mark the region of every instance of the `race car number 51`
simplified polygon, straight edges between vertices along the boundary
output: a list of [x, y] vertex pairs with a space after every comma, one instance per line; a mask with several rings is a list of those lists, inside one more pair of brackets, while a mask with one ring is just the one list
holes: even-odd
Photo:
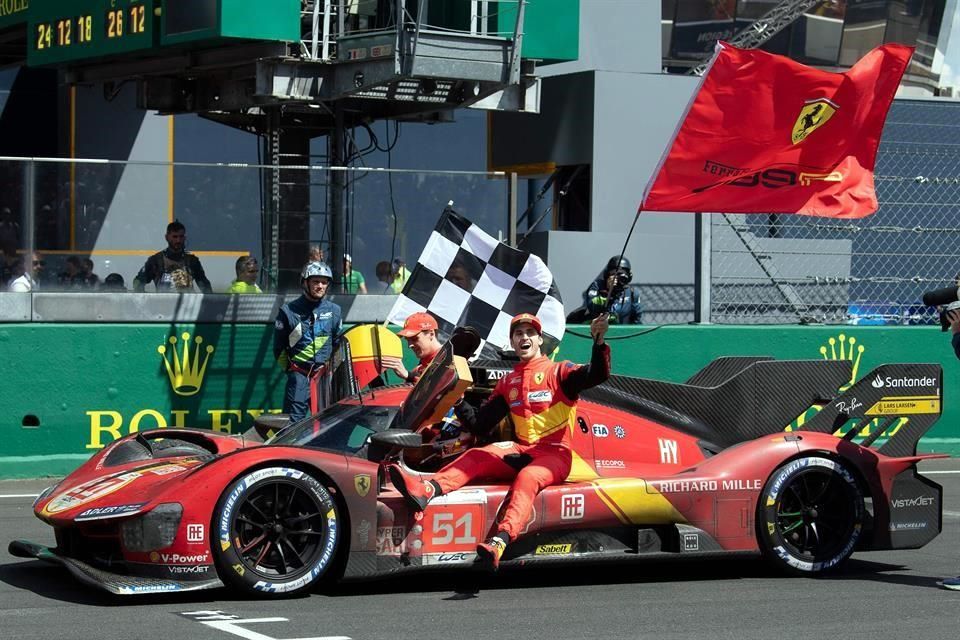
[[429, 514], [429, 533], [425, 541], [425, 551], [450, 551], [465, 550], [472, 551], [480, 539], [480, 528], [482, 524], [482, 505], [446, 505], [443, 510]]

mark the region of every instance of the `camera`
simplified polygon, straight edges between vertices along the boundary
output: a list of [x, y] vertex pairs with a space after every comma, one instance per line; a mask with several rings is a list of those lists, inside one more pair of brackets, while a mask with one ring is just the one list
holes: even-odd
[[625, 288], [630, 284], [631, 279], [631, 275], [626, 269], [618, 269], [614, 275], [613, 283], [608, 294], [608, 305], [611, 305], [620, 298]]
[[928, 306], [941, 306], [940, 319], [941, 331], [947, 331], [950, 323], [947, 317], [947, 312], [960, 309], [960, 288], [956, 287], [947, 287], [924, 293], [922, 299], [924, 304]]

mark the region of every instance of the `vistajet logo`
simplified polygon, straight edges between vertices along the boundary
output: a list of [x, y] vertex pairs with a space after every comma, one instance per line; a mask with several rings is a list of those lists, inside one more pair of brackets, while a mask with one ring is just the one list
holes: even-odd
[[928, 387], [938, 387], [939, 381], [936, 377], [924, 376], [913, 378], [908, 377], [894, 378], [889, 376], [883, 377], [877, 375], [871, 383], [874, 388], [905, 388]]

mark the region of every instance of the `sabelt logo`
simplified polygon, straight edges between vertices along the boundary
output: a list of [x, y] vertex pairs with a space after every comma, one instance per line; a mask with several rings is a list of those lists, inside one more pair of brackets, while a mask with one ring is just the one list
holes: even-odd
[[572, 543], [560, 543], [558, 544], [550, 544], [538, 545], [535, 551], [535, 555], [558, 555], [571, 553], [572, 549]]
[[913, 378], [907, 377], [893, 378], [889, 376], [881, 377], [879, 374], [872, 380], [871, 385], [875, 388], [905, 388], [928, 387], [935, 387], [939, 386], [939, 381], [936, 377], [924, 376]]

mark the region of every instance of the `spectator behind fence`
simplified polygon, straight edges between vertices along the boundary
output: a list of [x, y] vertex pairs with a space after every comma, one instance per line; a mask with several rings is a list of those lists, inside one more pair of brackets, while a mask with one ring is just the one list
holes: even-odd
[[5, 289], [9, 282], [14, 276], [13, 269], [18, 260], [22, 263], [22, 259], [18, 259], [15, 252], [9, 253], [0, 247], [0, 289]]
[[0, 211], [0, 250], [7, 255], [10, 260], [11, 265], [20, 245], [21, 228], [19, 223], [15, 220], [9, 207], [3, 207]]
[[18, 256], [14, 255], [12, 261], [9, 262], [6, 271], [6, 275], [2, 285], [4, 290], [10, 290], [9, 288], [15, 280], [21, 277], [25, 272], [24, 263], [25, 265], [25, 260], [23, 256]]
[[100, 281], [99, 276], [93, 272], [94, 267], [94, 263], [90, 258], [86, 258], [81, 261], [80, 284], [82, 288], [93, 290], [98, 288]]
[[59, 289], [71, 289], [78, 288], [80, 284], [82, 267], [80, 258], [76, 256], [69, 256], [65, 259], [64, 266], [64, 270], [57, 274], [57, 284]]
[[14, 292], [24, 292], [37, 291], [39, 288], [39, 280], [43, 272], [45, 265], [45, 261], [41, 255], [36, 252], [32, 254], [31, 267], [22, 266], [16, 270], [22, 274], [12, 280], [9, 286], [9, 291]]
[[100, 287], [100, 290], [104, 291], [123, 292], [127, 291], [124, 280], [121, 274], [117, 273], [112, 273], [107, 275]]
[[231, 294], [259, 294], [263, 292], [256, 283], [259, 272], [259, 265], [257, 259], [252, 256], [242, 256], [236, 261], [235, 268], [237, 278], [232, 283], [226, 293]]
[[343, 269], [341, 281], [341, 292], [347, 294], [366, 294], [367, 290], [364, 278], [362, 274], [352, 268], [352, 258], [350, 254], [344, 254], [342, 264]]
[[142, 292], [147, 283], [152, 282], [158, 292], [173, 291], [192, 291], [194, 281], [202, 292], [211, 294], [212, 290], [199, 259], [185, 250], [186, 242], [186, 227], [176, 219], [168, 225], [165, 238], [169, 247], [149, 257], [143, 267], [134, 279], [133, 286], [134, 291]]
[[409, 278], [410, 274], [401, 258], [395, 258], [392, 264], [386, 261], [379, 262], [376, 266], [376, 273], [378, 280], [385, 285], [381, 293], [386, 294], [398, 294], [402, 292], [404, 286]]
[[309, 247], [307, 259], [307, 263], [314, 262], [319, 262], [324, 263], [325, 259], [324, 252], [322, 248], [319, 244], [314, 244]]

